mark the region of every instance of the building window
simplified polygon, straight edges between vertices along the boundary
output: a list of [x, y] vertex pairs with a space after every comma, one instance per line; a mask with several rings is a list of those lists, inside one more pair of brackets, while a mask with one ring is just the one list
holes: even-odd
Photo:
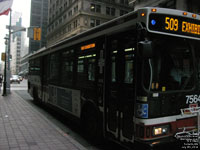
[[64, 14], [63, 19], [64, 20], [68, 17], [66, 16], [68, 15]]
[[115, 8], [106, 7], [106, 14], [108, 15], [115, 16]]
[[49, 11], [50, 15], [52, 13], [52, 9], [50, 7]]
[[91, 27], [95, 27], [95, 19], [91, 19], [90, 21], [90, 25]]
[[114, 16], [115, 16], [115, 11], [116, 13], [115, 8], [111, 8], [111, 15]]
[[63, 23], [62, 22], [62, 18], [59, 19], [59, 24]]
[[72, 15], [72, 11], [71, 9], [68, 13], [68, 16], [71, 17]]
[[72, 31], [71, 30], [71, 24], [69, 24], [68, 27], [68, 32]]
[[73, 23], [74, 25], [74, 29], [78, 28], [77, 27], [77, 21], [76, 19]]
[[58, 24], [58, 23], [56, 20], [55, 24], [55, 28]]
[[120, 4], [123, 4], [128, 5], [128, 0], [120, 0]]
[[64, 8], [68, 7], [67, 6], [67, 2], [64, 3]]
[[74, 13], [77, 13], [78, 11], [78, 5], [74, 7]]
[[106, 14], [109, 15], [110, 15], [110, 7], [106, 7]]
[[101, 5], [91, 4], [90, 9], [93, 13], [94, 12], [101, 13]]
[[69, 0], [69, 5], [72, 4], [72, 0]]
[[121, 16], [128, 13], [128, 12], [124, 10], [120, 10], [120, 16]]
[[159, 4], [158, 6], [161, 7], [166, 8], [170, 8], [175, 9], [176, 7], [176, 0], [173, 0], [165, 2]]
[[95, 19], [91, 19], [90, 22], [90, 26], [93, 27], [100, 25], [100, 20]]
[[56, 3], [57, 7], [59, 4], [59, 0], [57, 0]]
[[60, 7], [60, 13], [62, 13], [63, 9], [63, 7]]

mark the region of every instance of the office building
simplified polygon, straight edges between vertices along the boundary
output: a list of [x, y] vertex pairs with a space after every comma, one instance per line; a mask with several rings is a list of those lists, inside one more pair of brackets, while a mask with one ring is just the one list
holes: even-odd
[[129, 1], [127, 0], [100, 0], [102, 1], [96, 0], [49, 0], [49, 10], [47, 38], [47, 47], [52, 45], [62, 40], [85, 31], [93, 27], [97, 26], [110, 20], [114, 18], [125, 14], [133, 10], [133, 7], [129, 6]]
[[[10, 45], [11, 43], [10, 54], [10, 66], [11, 74], [18, 74], [20, 69], [19, 70], [20, 64], [21, 54], [21, 50], [24, 44], [22, 38], [23, 34], [21, 32], [18, 32], [11, 34], [11, 41]], [[22, 14], [18, 12], [13, 12], [12, 17], [12, 21], [11, 19], [12, 25], [13, 26], [22, 27]]]
[[46, 46], [46, 40], [47, 28], [48, 10], [48, 0], [31, 0], [31, 5], [30, 22], [30, 28], [39, 27], [41, 28], [41, 40], [39, 41], [34, 41], [34, 39], [30, 38], [29, 43], [29, 53], [31, 53], [40, 49], [41, 48]]

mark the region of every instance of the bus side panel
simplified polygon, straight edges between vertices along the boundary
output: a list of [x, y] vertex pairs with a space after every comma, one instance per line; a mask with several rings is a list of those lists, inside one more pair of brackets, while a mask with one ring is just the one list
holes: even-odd
[[50, 85], [49, 88], [49, 96], [48, 103], [49, 103], [66, 111], [80, 118], [80, 108], [81, 104], [80, 97], [80, 91], [78, 90], [74, 90], [66, 88], [62, 88], [57, 86]]
[[41, 76], [40, 78], [41, 70], [41, 62], [39, 58], [38, 59], [32, 60], [30, 60], [29, 65], [29, 75], [28, 79], [29, 83], [27, 84], [29, 84], [29, 88], [28, 90], [31, 96], [35, 99], [42, 99], [42, 90], [41, 92], [42, 87]]

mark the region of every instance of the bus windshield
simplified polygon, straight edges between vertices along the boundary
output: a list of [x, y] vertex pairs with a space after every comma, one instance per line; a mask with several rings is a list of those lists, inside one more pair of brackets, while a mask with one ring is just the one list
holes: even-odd
[[153, 49], [154, 47], [154, 54], [152, 58], [143, 61], [143, 83], [146, 89], [150, 90], [151, 91], [163, 91], [161, 92], [176, 90], [185, 90], [190, 89], [193, 87], [194, 81], [194, 69], [192, 56], [192, 52], [191, 48], [187, 42], [188, 41], [182, 40], [171, 40], [167, 39], [169, 40], [157, 40], [153, 42], [154, 44]]

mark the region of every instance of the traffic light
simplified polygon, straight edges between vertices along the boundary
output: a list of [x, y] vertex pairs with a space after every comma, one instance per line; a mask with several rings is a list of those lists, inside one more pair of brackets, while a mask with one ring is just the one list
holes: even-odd
[[5, 53], [1, 53], [1, 60], [4, 61], [5, 61], [5, 57], [6, 57]]
[[41, 40], [41, 28], [34, 28], [34, 40]]

